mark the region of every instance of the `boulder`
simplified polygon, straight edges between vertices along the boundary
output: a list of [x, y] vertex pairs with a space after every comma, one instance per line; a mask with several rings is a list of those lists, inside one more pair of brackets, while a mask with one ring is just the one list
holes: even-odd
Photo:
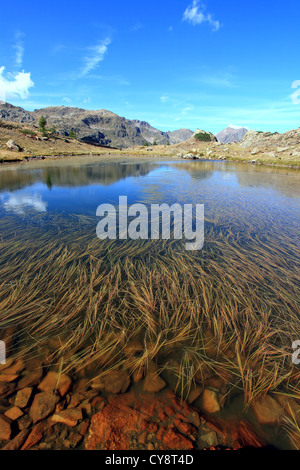
[[43, 392], [37, 394], [34, 399], [29, 414], [34, 424], [46, 418], [53, 412], [58, 401], [58, 397], [54, 393], [50, 392]]
[[9, 440], [11, 436], [12, 431], [11, 426], [11, 421], [8, 417], [1, 415], [0, 416], [0, 441], [3, 440]]
[[0, 383], [0, 398], [5, 398], [11, 395], [14, 391], [16, 387], [15, 383], [2, 382], [4, 383]]
[[206, 412], [210, 414], [218, 413], [221, 409], [221, 407], [217, 392], [209, 389], [204, 389], [204, 390], [201, 396], [201, 408]]
[[23, 416], [23, 413], [20, 408], [19, 408], [15, 406], [11, 408], [4, 413], [5, 415], [6, 416], [13, 421], [17, 420], [18, 419], [22, 416]]
[[29, 431], [27, 430], [23, 430], [16, 436], [7, 444], [1, 449], [4, 450], [18, 450], [22, 446], [26, 439], [29, 433]]
[[7, 148], [11, 150], [18, 151], [20, 151], [20, 147], [11, 139], [6, 143]]
[[60, 411], [61, 412], [56, 413], [52, 416], [51, 420], [57, 423], [62, 423], [70, 427], [73, 427], [77, 425], [78, 421], [82, 420], [83, 418], [82, 414], [82, 410], [77, 408], [68, 408], [68, 409]]
[[18, 388], [19, 390], [24, 388], [33, 387], [39, 384], [41, 380], [43, 374], [41, 368], [33, 371], [30, 371], [25, 375], [22, 378], [18, 383]]
[[271, 425], [276, 425], [281, 417], [283, 413], [283, 409], [280, 405], [275, 399], [268, 395], [265, 396], [265, 397], [254, 399], [251, 404], [254, 413], [257, 419], [260, 424]]
[[166, 386], [166, 382], [161, 378], [159, 377], [156, 364], [152, 361], [151, 361], [145, 378], [144, 385], [143, 387], [144, 391], [154, 393], [161, 391]]
[[49, 372], [46, 376], [38, 386], [39, 390], [46, 392], [53, 391], [57, 390], [61, 397], [65, 396], [69, 389], [72, 383], [71, 379], [66, 375], [64, 374], [59, 374], [56, 372]]
[[128, 374], [124, 371], [112, 371], [104, 377], [104, 387], [106, 392], [108, 393], [112, 393], [116, 394], [121, 393], [125, 393], [128, 388], [130, 384], [130, 378]]
[[16, 396], [15, 402], [15, 406], [21, 408], [26, 408], [26, 407], [28, 404], [32, 394], [32, 388], [28, 387], [25, 388], [21, 390], [19, 390]]

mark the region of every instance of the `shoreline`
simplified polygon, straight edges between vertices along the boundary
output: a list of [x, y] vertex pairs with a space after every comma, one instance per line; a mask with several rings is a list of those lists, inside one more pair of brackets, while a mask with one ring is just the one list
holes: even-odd
[[125, 153], [110, 153], [109, 153], [68, 155], [46, 155], [40, 156], [40, 155], [28, 157], [24, 157], [17, 159], [0, 160], [0, 166], [5, 165], [26, 163], [48, 161], [60, 161], [81, 158], [94, 158], [105, 159], [110, 161], [125, 158], [139, 159], [144, 158], [148, 161], [155, 159], [159, 160], [168, 159], [178, 161], [191, 161], [216, 162], [241, 163], [253, 166], [265, 166], [277, 169], [281, 168], [293, 170], [300, 170], [300, 165], [291, 165], [257, 161], [256, 163], [243, 159], [238, 159], [228, 158], [223, 159], [217, 158], [185, 158], [174, 155], [145, 154]]

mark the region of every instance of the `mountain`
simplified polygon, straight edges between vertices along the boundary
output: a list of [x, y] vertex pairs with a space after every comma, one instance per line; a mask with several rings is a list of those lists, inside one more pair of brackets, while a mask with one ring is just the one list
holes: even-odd
[[134, 120], [132, 122], [135, 124], [138, 129], [140, 129], [141, 134], [145, 140], [151, 144], [155, 142], [158, 144], [164, 145], [168, 145], [170, 142], [170, 140], [166, 133], [163, 132], [153, 127], [148, 123], [144, 121]]
[[0, 101], [0, 119], [1, 119], [14, 122], [23, 123], [32, 123], [34, 122], [34, 118], [31, 113], [24, 110], [23, 108], [14, 106], [8, 103], [7, 103]]
[[104, 109], [93, 111], [77, 108], [67, 107], [63, 106], [59, 107], [50, 107], [29, 112], [20, 107], [16, 107], [7, 103], [0, 102], [0, 119], [20, 123], [30, 123], [37, 126], [40, 118], [42, 115], [47, 119], [47, 128], [55, 127], [59, 134], [67, 137], [72, 130], [76, 133], [77, 139], [83, 142], [107, 147], [124, 148], [156, 143], [166, 145], [180, 142], [190, 137], [193, 133], [186, 129], [182, 129], [171, 132], [163, 132], [153, 127], [148, 123], [144, 121], [132, 120], [127, 119]]
[[164, 132], [157, 129], [153, 127], [148, 123], [144, 121], [135, 120], [131, 121], [141, 130], [142, 135], [148, 142], [152, 144], [155, 142], [161, 145], [166, 145], [170, 144], [171, 145], [176, 144], [189, 139], [193, 135], [193, 131], [186, 129], [181, 129], [173, 131]]
[[180, 143], [187, 140], [192, 137], [194, 133], [191, 130], [187, 129], [179, 129], [181, 130], [170, 131], [166, 133], [170, 140], [170, 143], [171, 145]]
[[230, 143], [235, 141], [240, 142], [241, 142], [248, 130], [247, 128], [228, 126], [230, 127], [228, 127], [217, 134], [216, 135], [217, 138], [219, 142], [224, 143]]

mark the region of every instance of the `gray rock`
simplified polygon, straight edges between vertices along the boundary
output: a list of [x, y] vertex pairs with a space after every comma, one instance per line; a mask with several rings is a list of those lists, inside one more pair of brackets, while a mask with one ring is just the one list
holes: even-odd
[[201, 434], [200, 437], [201, 441], [202, 441], [209, 447], [215, 447], [219, 445], [219, 441], [217, 433], [214, 431], [210, 431], [205, 434]]
[[6, 144], [7, 147], [12, 150], [16, 151], [20, 151], [20, 148], [11, 138]]

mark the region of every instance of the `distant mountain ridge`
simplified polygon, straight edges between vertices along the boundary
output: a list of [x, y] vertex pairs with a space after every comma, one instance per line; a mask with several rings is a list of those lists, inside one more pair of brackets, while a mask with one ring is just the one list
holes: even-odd
[[54, 126], [61, 135], [68, 136], [71, 130], [75, 132], [78, 139], [82, 142], [109, 147], [123, 148], [156, 143], [163, 145], [167, 145], [181, 142], [188, 139], [193, 135], [192, 131], [187, 129], [165, 132], [155, 128], [145, 121], [131, 120], [125, 118], [104, 109], [93, 111], [77, 108], [67, 107], [63, 106], [59, 107], [50, 107], [29, 112], [20, 107], [14, 106], [8, 103], [0, 102], [0, 119], [14, 122], [31, 124], [37, 126], [40, 118], [43, 114], [47, 121], [47, 127]]
[[235, 141], [237, 142], [241, 142], [248, 131], [248, 128], [229, 126], [228, 127], [224, 129], [216, 135], [217, 138], [220, 143], [230, 143]]

